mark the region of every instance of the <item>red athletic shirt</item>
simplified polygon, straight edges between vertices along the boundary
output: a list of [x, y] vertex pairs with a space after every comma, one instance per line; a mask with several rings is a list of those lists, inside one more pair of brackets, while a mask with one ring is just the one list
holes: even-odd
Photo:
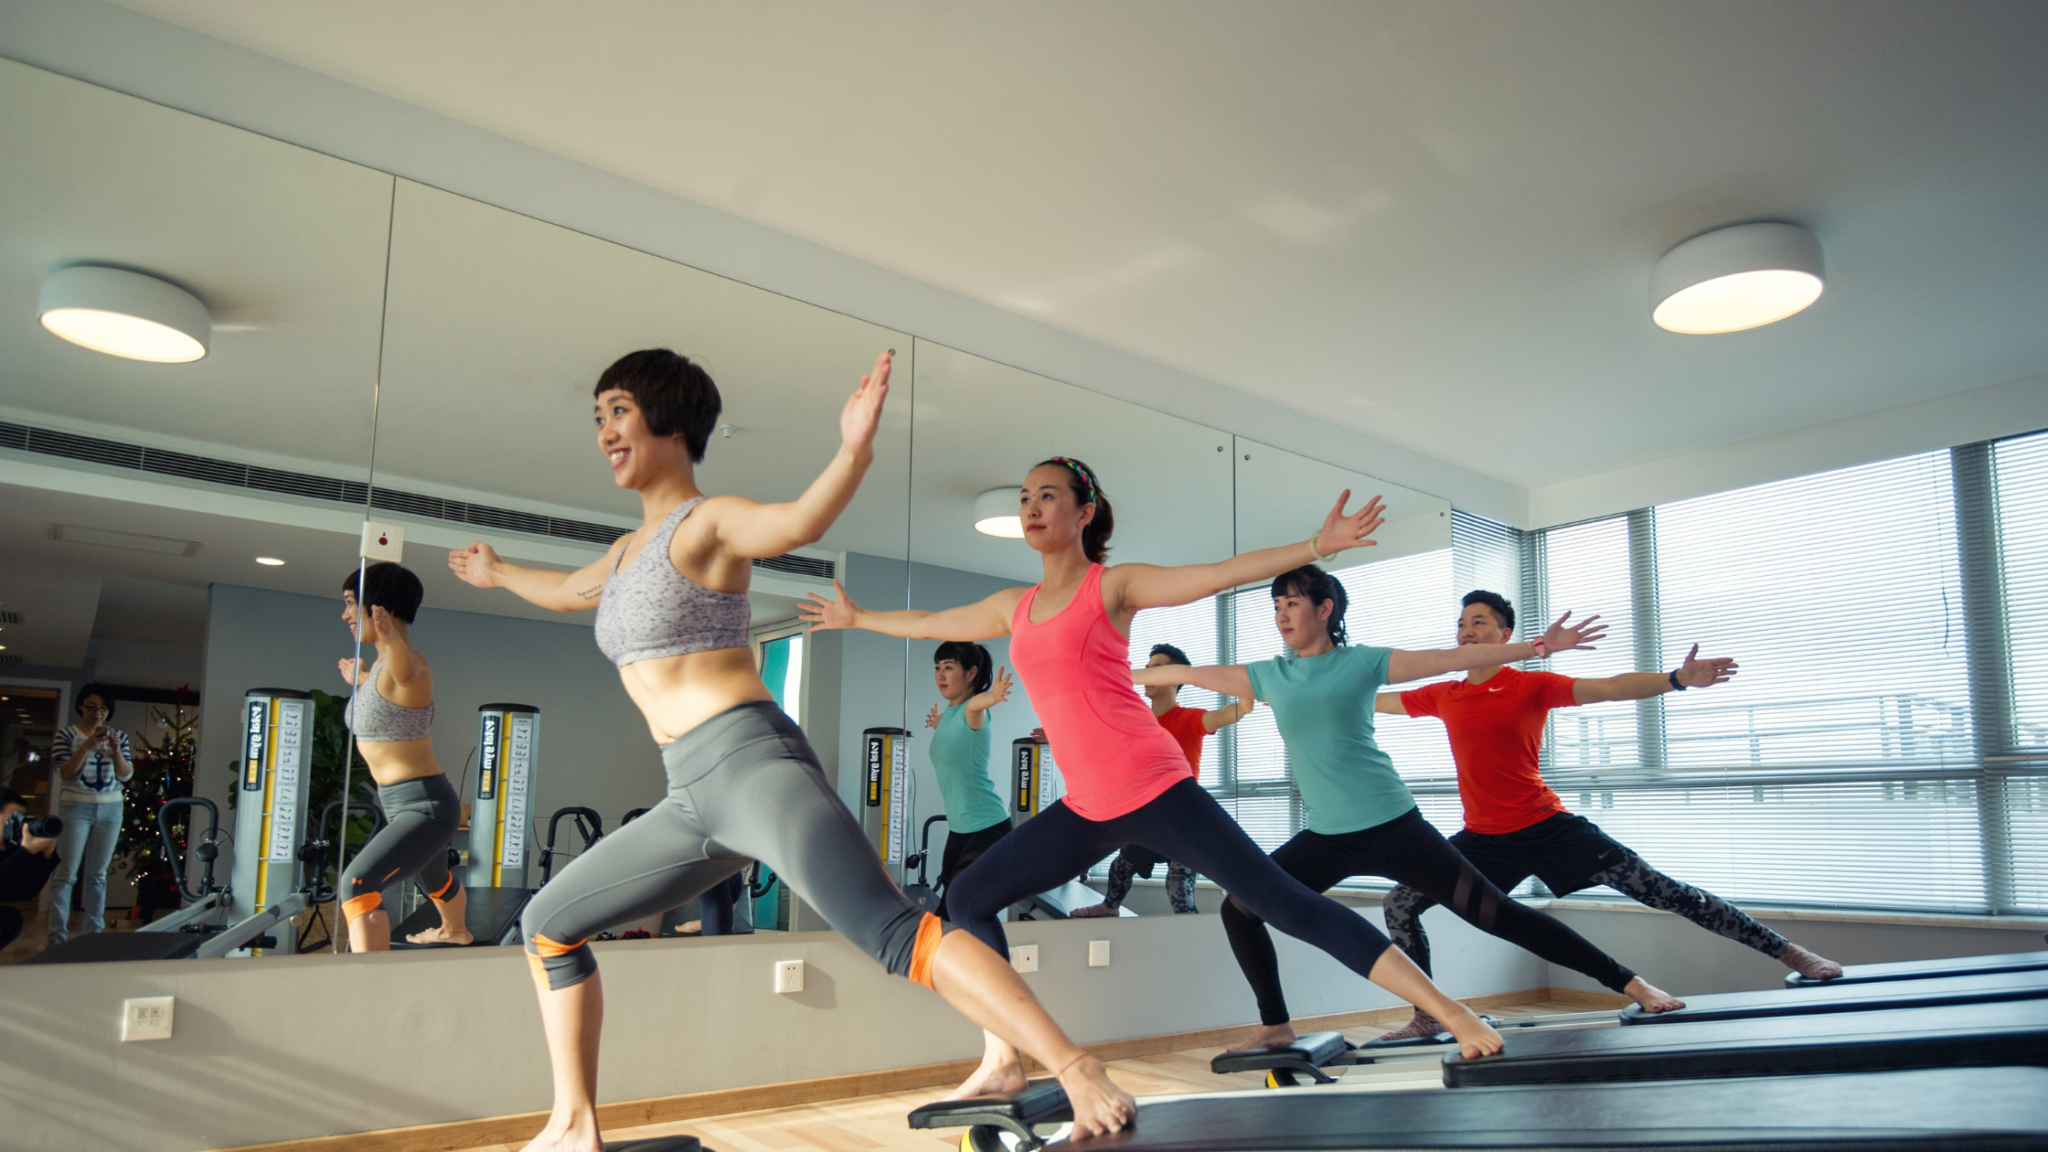
[[1524, 672], [1505, 666], [1485, 683], [1439, 682], [1401, 693], [1401, 700], [1410, 716], [1437, 716], [1445, 723], [1455, 762], [1467, 829], [1481, 834], [1503, 834], [1523, 829], [1567, 809], [1540, 776], [1540, 747], [1547, 714], [1553, 708], [1574, 706], [1573, 678], [1547, 672]]
[[1186, 756], [1193, 775], [1198, 779], [1204, 739], [1208, 733], [1204, 724], [1204, 710], [1177, 706], [1158, 717], [1159, 723], [1175, 738]]

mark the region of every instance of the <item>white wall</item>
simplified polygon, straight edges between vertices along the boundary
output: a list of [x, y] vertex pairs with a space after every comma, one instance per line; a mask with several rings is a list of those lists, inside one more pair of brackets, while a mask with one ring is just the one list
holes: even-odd
[[[516, 947], [438, 952], [0, 969], [0, 1038], [11, 1071], [0, 1079], [1, 1140], [9, 1148], [100, 1148], [176, 1152], [542, 1110], [549, 1104], [547, 1063], [527, 967]], [[979, 1032], [930, 992], [891, 976], [837, 935], [764, 933], [749, 937], [597, 943], [611, 1012], [602, 1050], [601, 1100], [626, 1100], [964, 1059], [980, 1053]], [[1015, 925], [1012, 942], [1040, 944], [1042, 970], [1026, 979], [1056, 1018], [1084, 1042], [1251, 1022], [1256, 1013], [1214, 915]], [[1440, 972], [1460, 994], [1513, 990], [1541, 983], [1541, 963], [1490, 941], [1466, 941], [1461, 925], [1442, 932]], [[1296, 1012], [1310, 1014], [1390, 1006], [1392, 998], [1284, 937], [1279, 951]], [[122, 998], [175, 995], [175, 1034], [170, 1041], [123, 1045], [116, 1039]], [[772, 962], [795, 957], [808, 963], [804, 994], [771, 994]], [[1112, 966], [1086, 968], [1089, 939], [1112, 940]]]

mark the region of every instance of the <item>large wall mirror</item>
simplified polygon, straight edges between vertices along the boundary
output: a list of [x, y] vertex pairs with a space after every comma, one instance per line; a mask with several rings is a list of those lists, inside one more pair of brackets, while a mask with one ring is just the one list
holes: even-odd
[[[367, 485], [383, 279], [393, 180], [387, 175], [16, 63], [0, 64], [0, 452], [0, 773], [33, 815], [66, 818], [56, 876], [28, 898], [25, 931], [0, 957], [10, 964], [45, 948], [52, 898], [69, 905], [68, 943], [83, 946], [102, 913], [107, 936], [160, 944], [134, 932], [178, 910], [177, 872], [160, 843], [154, 816], [165, 799], [190, 795], [215, 803], [221, 820], [213, 875], [219, 888], [270, 851], [264, 830], [237, 836], [243, 790], [249, 690], [284, 689], [263, 706], [293, 724], [293, 736], [334, 735], [340, 707], [301, 694], [318, 687], [336, 693], [337, 585], [354, 560]], [[316, 797], [339, 762], [313, 742], [294, 740], [284, 756]], [[321, 611], [293, 629], [251, 630], [251, 616], [278, 602], [319, 603]], [[205, 838], [206, 815], [176, 807], [179, 853]], [[268, 935], [295, 943], [309, 911]], [[184, 363], [129, 358], [187, 356], [203, 346], [204, 357]], [[126, 739], [127, 781], [111, 754]], [[215, 924], [242, 916], [226, 905], [210, 914]], [[63, 340], [41, 321], [47, 320], [93, 347]], [[196, 858], [187, 884], [205, 883]]]
[[[701, 489], [769, 502], [796, 499], [838, 451], [841, 408], [879, 352], [893, 348], [908, 366], [909, 337], [627, 248], [410, 182], [398, 182], [386, 344], [373, 482], [373, 520], [404, 529], [404, 564], [421, 579], [425, 600], [408, 638], [433, 668], [433, 752], [466, 808], [458, 839], [473, 896], [472, 930], [492, 934], [510, 927], [513, 895], [488, 908], [481, 890], [533, 888], [587, 845], [589, 832], [608, 832], [665, 796], [665, 775], [650, 730], [592, 637], [593, 612], [556, 612], [462, 582], [449, 568], [448, 552], [481, 540], [512, 564], [553, 569], [581, 568], [642, 520], [639, 495], [616, 485], [593, 428], [593, 386], [607, 366], [629, 351], [668, 347], [705, 367], [721, 391], [723, 414], [697, 475]], [[797, 601], [839, 578], [868, 597], [902, 603], [908, 520], [910, 392], [905, 371], [885, 413], [873, 464], [852, 504], [817, 545], [754, 563], [750, 596], [753, 645], [772, 691], [809, 734], [826, 768], [851, 798], [860, 729], [878, 715], [899, 724], [904, 710], [904, 648], [835, 635], [804, 636]], [[530, 709], [524, 783], [487, 763], [498, 704]], [[762, 926], [808, 927], [799, 906], [763, 895]]]

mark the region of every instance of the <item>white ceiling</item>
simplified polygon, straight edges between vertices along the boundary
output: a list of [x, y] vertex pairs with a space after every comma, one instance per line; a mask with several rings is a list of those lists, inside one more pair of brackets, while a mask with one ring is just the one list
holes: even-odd
[[[2037, 373], [2048, 367], [2048, 231], [2038, 207], [2048, 176], [2048, 5], [1832, 0], [1664, 4], [1611, 0], [1506, 5], [1448, 0], [1269, 5], [1211, 1], [941, 5], [915, 0], [853, 5], [500, 2], [277, 4], [261, 0], [125, 0], [141, 10], [505, 134], [1244, 390], [1529, 487]], [[1807, 224], [1827, 249], [1829, 292], [1814, 309], [1782, 325], [1728, 337], [1678, 338], [1648, 324], [1647, 276], [1658, 254], [1701, 230], [1758, 218]]]
[[[391, 180], [390, 176], [7, 60], [0, 62], [0, 263], [0, 401], [13, 417], [47, 424], [82, 423], [133, 430], [127, 439], [261, 462], [282, 456], [311, 471], [360, 479], [367, 472]], [[89, 351], [49, 335], [37, 321], [40, 286], [48, 273], [78, 263], [113, 264], [180, 283], [204, 301], [215, 323], [209, 356], [190, 364], [147, 364]]]

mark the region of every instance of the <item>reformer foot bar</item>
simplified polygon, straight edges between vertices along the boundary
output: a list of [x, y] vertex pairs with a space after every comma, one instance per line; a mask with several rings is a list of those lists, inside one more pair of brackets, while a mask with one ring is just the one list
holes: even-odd
[[1761, 1076], [1962, 1066], [2048, 1065], [2048, 999], [1689, 1024], [1686, 1028], [1625, 1028], [1508, 1035], [1503, 1053], [1470, 1061], [1454, 1052], [1443, 1059], [1443, 1081], [1449, 1087]]
[[1827, 981], [1812, 980], [1795, 973], [1788, 974], [1785, 981], [1787, 987], [1812, 987], [2040, 970], [2048, 970], [2048, 951], [1977, 956], [1845, 966], [1841, 977]]
[[[1212, 1073], [1223, 1074], [1266, 1071], [1268, 1087], [1293, 1087], [1305, 1081], [1320, 1084], [1334, 1083], [1329, 1069], [1417, 1059], [1434, 1059], [1459, 1048], [1447, 1033], [1387, 1043], [1373, 1041], [1353, 1046], [1337, 1031], [1305, 1034], [1290, 1044], [1264, 1048], [1227, 1051], [1212, 1058]], [[1599, 1027], [1610, 1027], [1619, 1023], [1617, 1010], [1497, 1019], [1491, 1016], [1482, 1017], [1504, 1035], [1525, 1031]]]
[[[1141, 1099], [1134, 1127], [1113, 1136], [1061, 1143], [1059, 1149], [1131, 1152], [1276, 1152], [1280, 1150], [1456, 1150], [1460, 1152], [1592, 1148], [1622, 1152], [1710, 1148], [1717, 1152], [1860, 1152], [1937, 1149], [1953, 1152], [2030, 1152], [2048, 1144], [2048, 1068], [2006, 1067], [1873, 1072], [1767, 1078], [1388, 1091], [1337, 1089], [1304, 1093], [1240, 1092]], [[929, 1104], [910, 1114], [912, 1128], [971, 1127], [961, 1146], [971, 1152], [1010, 1146], [1030, 1152], [1043, 1144], [1046, 1126], [1071, 1118], [1057, 1083], [1041, 1080], [1017, 1095]]]
[[1636, 1005], [1621, 1012], [1623, 1025], [1668, 1025], [1698, 1021], [1726, 1020], [2034, 999], [2048, 997], [2048, 969], [1980, 975], [1855, 984], [1826, 984], [1818, 986], [1688, 997], [1684, 1008], [1657, 1014], [1645, 1013]]

